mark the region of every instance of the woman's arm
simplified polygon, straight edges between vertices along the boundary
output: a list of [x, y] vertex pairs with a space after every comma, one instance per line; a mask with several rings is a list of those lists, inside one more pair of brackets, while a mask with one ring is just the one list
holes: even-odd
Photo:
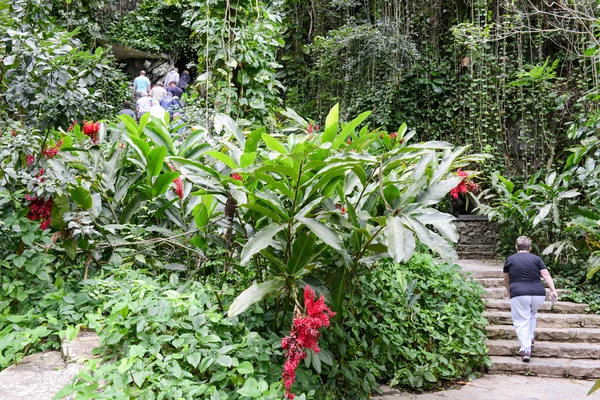
[[555, 296], [558, 300], [558, 297], [554, 283], [552, 278], [550, 274], [547, 269], [542, 269], [540, 272], [544, 280], [545, 280], [549, 287], [551, 291], [551, 296]]
[[509, 273], [504, 273], [504, 285], [506, 289], [507, 293], [507, 296], [510, 297], [510, 288]]

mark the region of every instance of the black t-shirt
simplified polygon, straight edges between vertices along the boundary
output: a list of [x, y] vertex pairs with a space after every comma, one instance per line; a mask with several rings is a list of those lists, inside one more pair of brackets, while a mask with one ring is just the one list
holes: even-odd
[[507, 258], [503, 271], [509, 273], [510, 293], [510, 298], [521, 296], [545, 296], [546, 294], [544, 286], [540, 280], [541, 276], [540, 271], [547, 268], [542, 260], [539, 256], [529, 253], [523, 252], [514, 254]]

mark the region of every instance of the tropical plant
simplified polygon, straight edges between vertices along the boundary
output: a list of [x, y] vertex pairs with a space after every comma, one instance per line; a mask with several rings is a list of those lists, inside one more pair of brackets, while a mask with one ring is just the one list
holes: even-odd
[[[340, 124], [336, 105], [329, 114], [322, 132], [305, 133], [309, 123], [290, 110], [285, 113], [296, 123], [289, 130], [296, 130], [283, 143], [261, 129], [253, 131], [246, 139], [234, 126], [239, 147], [227, 141], [224, 152], [210, 151], [205, 154], [220, 161], [220, 174], [225, 175], [240, 214], [249, 238], [244, 244], [239, 256], [241, 266], [253, 263], [258, 270], [259, 280], [239, 296], [229, 309], [229, 317], [236, 316], [267, 295], [276, 294], [280, 299], [284, 313], [297, 298], [298, 288], [315, 279], [325, 284], [330, 291], [331, 302], [336, 311], [342, 310], [346, 293], [356, 291], [357, 277], [378, 259], [392, 257], [397, 263], [411, 259], [418, 240], [445, 258], [456, 255], [448, 241], [457, 241], [458, 235], [450, 216], [431, 208], [464, 179], [453, 174], [453, 170], [485, 157], [478, 155], [466, 156], [467, 147], [455, 148], [446, 142], [407, 143], [414, 134], [404, 126], [393, 137], [378, 129], [370, 131], [365, 125], [357, 134], [357, 128], [370, 114], [365, 112], [347, 124]], [[258, 147], [262, 140], [265, 147]]]

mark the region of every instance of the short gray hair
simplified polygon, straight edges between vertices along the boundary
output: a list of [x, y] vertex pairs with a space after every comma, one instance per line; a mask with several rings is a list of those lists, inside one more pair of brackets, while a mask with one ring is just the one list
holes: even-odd
[[516, 243], [517, 250], [523, 250], [527, 251], [531, 250], [532, 246], [532, 244], [531, 239], [526, 236], [521, 236], [516, 239], [515, 245]]

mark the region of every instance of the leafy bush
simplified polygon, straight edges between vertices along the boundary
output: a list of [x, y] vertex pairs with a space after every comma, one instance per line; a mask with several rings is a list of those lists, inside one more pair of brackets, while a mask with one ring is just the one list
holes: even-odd
[[127, 84], [124, 74], [115, 69], [109, 50], [101, 47], [92, 52], [83, 48], [81, 41], [77, 38], [78, 30], [69, 32], [45, 19], [48, 5], [43, 2], [38, 4], [28, 0], [17, 0], [7, 7], [10, 18], [0, 19], [0, 56], [3, 60], [1, 78], [2, 88], [0, 92], [4, 97], [0, 107], [20, 119], [21, 125], [43, 130], [51, 128], [66, 127], [74, 120], [106, 117], [118, 111], [127, 95], [126, 88]]
[[377, 387], [377, 382], [387, 382], [391, 385], [417, 389], [430, 389], [443, 383], [465, 377], [472, 377], [490, 364], [487, 354], [485, 329], [486, 321], [482, 316], [484, 305], [480, 295], [484, 292], [480, 285], [466, 280], [461, 274], [458, 266], [448, 263], [435, 263], [430, 255], [416, 253], [407, 264], [395, 264], [390, 261], [383, 261], [369, 272], [359, 278], [359, 289], [349, 302], [348, 308], [342, 313], [342, 323], [334, 324], [330, 333], [326, 334], [327, 344], [323, 346], [332, 351], [339, 362], [338, 374], [327, 382], [349, 398], [367, 398], [368, 394]]
[[113, 270], [107, 268], [102, 276], [84, 283], [84, 291], [89, 299], [86, 316], [87, 326], [100, 332], [102, 360], [92, 360], [76, 382], [62, 390], [56, 398], [71, 393], [77, 393], [82, 396], [101, 387], [101, 393], [94, 395], [95, 399], [127, 399], [132, 398], [155, 399], [206, 398], [242, 398], [279, 399], [283, 397], [280, 382], [281, 366], [273, 359], [281, 354], [279, 338], [266, 339], [248, 329], [236, 319], [226, 319], [219, 310], [214, 290], [197, 282], [179, 280], [177, 275], [153, 278], [141, 271], [132, 271], [124, 265]]

